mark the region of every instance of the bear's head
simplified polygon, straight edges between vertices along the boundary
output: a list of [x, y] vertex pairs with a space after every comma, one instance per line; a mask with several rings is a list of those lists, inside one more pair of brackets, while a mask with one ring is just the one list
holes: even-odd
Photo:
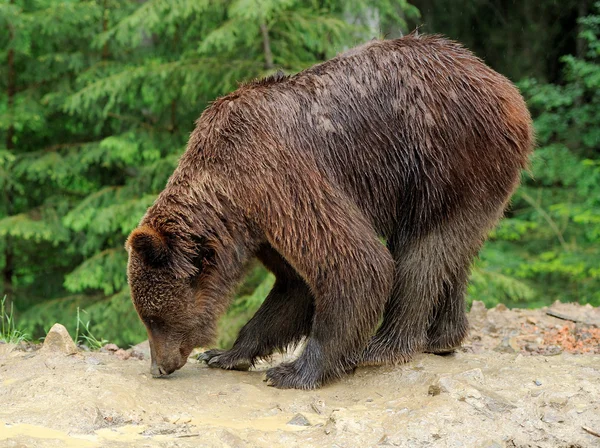
[[128, 279], [133, 303], [148, 332], [152, 360], [151, 371], [154, 377], [168, 375], [183, 366], [194, 347], [205, 346], [211, 342], [215, 334], [217, 318], [226, 306], [223, 302], [225, 293], [220, 286], [223, 282], [215, 262], [216, 256], [214, 248], [204, 240], [197, 240], [183, 244], [180, 237], [160, 231], [147, 225], [142, 225], [133, 231], [127, 240], [126, 247], [129, 254], [128, 271]]

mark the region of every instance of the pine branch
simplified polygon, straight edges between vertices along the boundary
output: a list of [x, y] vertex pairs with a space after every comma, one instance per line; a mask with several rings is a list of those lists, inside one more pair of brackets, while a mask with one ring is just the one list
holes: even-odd
[[546, 211], [530, 196], [525, 192], [521, 190], [521, 197], [539, 212], [546, 221], [555, 234], [561, 245], [563, 249], [567, 252], [570, 250], [560, 230], [554, 221]]

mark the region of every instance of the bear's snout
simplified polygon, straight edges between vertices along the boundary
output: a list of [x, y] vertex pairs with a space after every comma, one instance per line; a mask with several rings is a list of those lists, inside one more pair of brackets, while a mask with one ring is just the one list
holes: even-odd
[[157, 378], [167, 376], [184, 366], [186, 360], [179, 357], [167, 359], [159, 360], [153, 357], [151, 364], [151, 373], [153, 377]]
[[179, 344], [166, 338], [161, 337], [161, 335], [155, 333], [153, 334], [149, 332], [149, 338], [151, 353], [151, 373], [153, 377], [158, 378], [167, 376], [184, 366], [187, 360], [187, 356], [183, 356]]

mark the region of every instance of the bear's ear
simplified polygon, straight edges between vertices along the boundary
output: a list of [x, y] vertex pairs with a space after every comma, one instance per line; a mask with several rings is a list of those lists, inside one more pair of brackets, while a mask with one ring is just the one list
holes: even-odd
[[156, 267], [164, 266], [168, 263], [170, 255], [169, 247], [167, 245], [164, 236], [154, 229], [148, 226], [144, 225], [135, 229], [130, 235], [126, 243], [126, 247], [141, 257], [144, 262], [151, 266]]

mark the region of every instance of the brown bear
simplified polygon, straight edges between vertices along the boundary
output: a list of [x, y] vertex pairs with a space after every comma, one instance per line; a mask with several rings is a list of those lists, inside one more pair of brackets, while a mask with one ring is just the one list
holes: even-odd
[[258, 359], [307, 339], [302, 354], [295, 360], [267, 370], [268, 383], [280, 388], [313, 389], [360, 366], [407, 362], [417, 352], [445, 352], [458, 347], [468, 331], [464, 300], [470, 265], [491, 227], [499, 220], [527, 162], [533, 144], [531, 118], [518, 89], [459, 44], [438, 36], [410, 35], [396, 40], [373, 41], [290, 77], [276, 76], [241, 86], [238, 90], [212, 103], [199, 118], [185, 152], [166, 187], [128, 239], [128, 273], [133, 302], [149, 333], [154, 376], [167, 375], [183, 366], [193, 348], [211, 343], [217, 323], [250, 260], [257, 258], [276, 276], [275, 285], [254, 317], [244, 326], [231, 350], [210, 350], [201, 357], [212, 367], [246, 369]]

